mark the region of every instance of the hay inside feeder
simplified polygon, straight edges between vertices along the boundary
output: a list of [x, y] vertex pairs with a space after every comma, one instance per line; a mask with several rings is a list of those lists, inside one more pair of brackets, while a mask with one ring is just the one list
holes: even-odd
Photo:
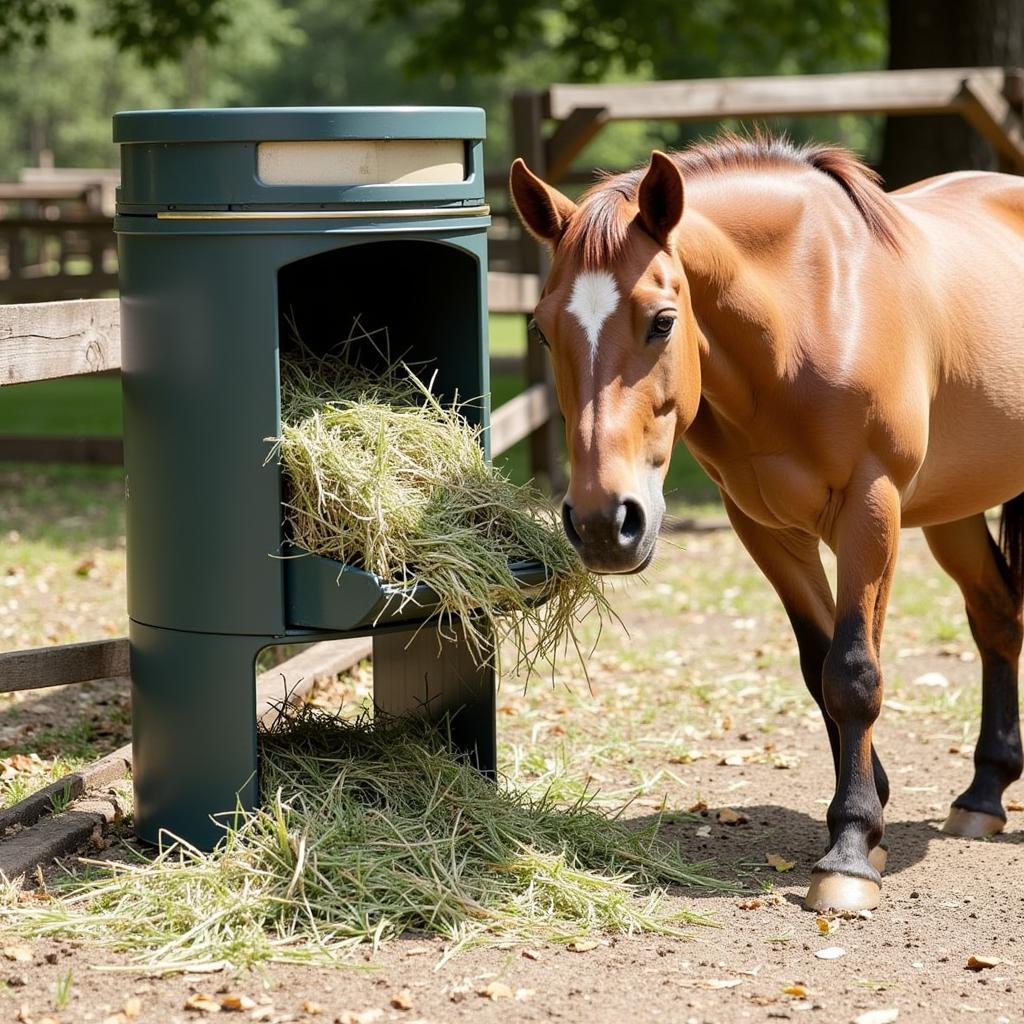
[[[324, 357], [303, 349], [281, 362], [282, 435], [275, 443], [285, 484], [286, 533], [304, 550], [367, 570], [398, 590], [397, 602], [413, 602], [417, 585], [425, 584], [440, 598], [435, 620], [442, 631], [462, 630], [479, 661], [490, 656], [492, 635], [499, 650], [506, 640], [517, 655], [516, 669], [532, 670], [540, 659], [551, 664], [567, 644], [577, 646], [577, 624], [588, 614], [608, 611], [600, 581], [588, 572], [565, 537], [549, 501], [532, 486], [517, 486], [484, 459], [478, 430], [469, 424], [458, 403], [442, 405], [422, 379], [403, 364], [384, 358], [384, 370], [366, 368], [358, 359], [360, 348], [385, 349], [386, 332], [358, 333]], [[541, 562], [547, 573], [543, 585], [524, 592], [509, 565], [524, 561]]]

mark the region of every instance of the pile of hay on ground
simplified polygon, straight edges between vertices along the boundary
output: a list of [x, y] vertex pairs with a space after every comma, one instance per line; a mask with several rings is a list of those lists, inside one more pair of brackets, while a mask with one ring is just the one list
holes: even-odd
[[[441, 404], [419, 377], [400, 363], [382, 371], [368, 369], [358, 362], [358, 346], [350, 342], [322, 358], [303, 350], [281, 362], [282, 434], [275, 446], [284, 477], [287, 533], [300, 548], [370, 571], [399, 590], [398, 601], [411, 600], [417, 584], [426, 584], [440, 597], [438, 620], [442, 629], [452, 630], [457, 620], [478, 656], [487, 656], [490, 636], [512, 641], [522, 669], [531, 669], [539, 658], [551, 662], [567, 643], [575, 644], [577, 625], [586, 614], [607, 610], [599, 581], [586, 570], [558, 524], [549, 500], [531, 486], [517, 486], [485, 460], [478, 433], [455, 406]], [[540, 593], [519, 588], [509, 564], [534, 560], [546, 566], [547, 577]], [[372, 335], [356, 339], [372, 345]]]
[[489, 781], [451, 753], [437, 731], [418, 721], [349, 722], [309, 707], [286, 715], [262, 740], [262, 807], [225, 820], [226, 838], [213, 854], [175, 845], [150, 861], [103, 865], [86, 878], [71, 877], [35, 894], [11, 887], [0, 910], [2, 926], [28, 937], [59, 935], [97, 942], [149, 968], [186, 969], [218, 963], [334, 962], [362, 944], [377, 945], [409, 930], [447, 938], [451, 952], [479, 942], [569, 941], [588, 934], [645, 932], [676, 934], [696, 917], [669, 905], [660, 884], [728, 888], [704, 875], [708, 865], [687, 865], [675, 847], [656, 838], [656, 825], [637, 830], [580, 802], [566, 810]]

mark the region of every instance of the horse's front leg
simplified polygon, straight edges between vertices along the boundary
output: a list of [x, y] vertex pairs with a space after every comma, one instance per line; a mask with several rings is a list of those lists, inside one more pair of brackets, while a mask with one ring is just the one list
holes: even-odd
[[879, 655], [886, 604], [896, 560], [900, 520], [899, 494], [894, 484], [884, 474], [871, 472], [852, 482], [846, 491], [832, 538], [837, 558], [837, 592], [833, 639], [822, 670], [822, 689], [826, 709], [836, 726], [839, 738], [838, 776], [835, 794], [828, 811], [830, 849], [814, 867], [805, 905], [811, 909], [871, 909], [877, 905], [880, 893], [880, 875], [869, 859], [869, 852], [880, 843], [884, 829], [881, 804], [872, 761], [872, 730], [882, 704], [882, 679]]

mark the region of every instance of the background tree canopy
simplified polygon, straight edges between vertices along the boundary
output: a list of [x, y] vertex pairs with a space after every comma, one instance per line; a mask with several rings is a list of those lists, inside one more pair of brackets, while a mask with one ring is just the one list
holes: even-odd
[[[108, 132], [111, 112], [135, 107], [274, 104], [469, 103], [488, 108], [488, 160], [493, 167], [508, 164], [508, 101], [514, 90], [559, 81], [641, 80], [882, 68], [1024, 63], [1024, 7], [1019, 0], [755, 0], [410, 0], [5, 0], [0, 31], [0, 175], [8, 176], [48, 155], [61, 165], [113, 165], [117, 157]], [[894, 184], [953, 166], [986, 166], [992, 153], [961, 124], [934, 118], [892, 120], [882, 160]], [[621, 168], [642, 160], [653, 146], [679, 145], [715, 127], [632, 123], [607, 127], [581, 155], [579, 164]], [[882, 156], [882, 118], [848, 117], [776, 124], [794, 134], [845, 142], [877, 162]]]

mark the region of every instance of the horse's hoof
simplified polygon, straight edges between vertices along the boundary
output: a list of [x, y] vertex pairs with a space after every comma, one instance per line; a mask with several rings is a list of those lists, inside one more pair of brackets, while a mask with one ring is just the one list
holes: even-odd
[[1005, 826], [1005, 821], [999, 817], [985, 812], [973, 811], [952, 805], [948, 816], [942, 828], [942, 833], [967, 838], [986, 838], [1002, 832]]
[[859, 877], [830, 872], [812, 872], [810, 885], [804, 901], [805, 909], [817, 911], [836, 910], [856, 911], [861, 910], [872, 910], [878, 906], [880, 897], [880, 885], [873, 881]]
[[868, 858], [870, 865], [881, 875], [885, 870], [887, 863], [888, 852], [886, 848], [881, 846], [876, 846], [869, 851]]

